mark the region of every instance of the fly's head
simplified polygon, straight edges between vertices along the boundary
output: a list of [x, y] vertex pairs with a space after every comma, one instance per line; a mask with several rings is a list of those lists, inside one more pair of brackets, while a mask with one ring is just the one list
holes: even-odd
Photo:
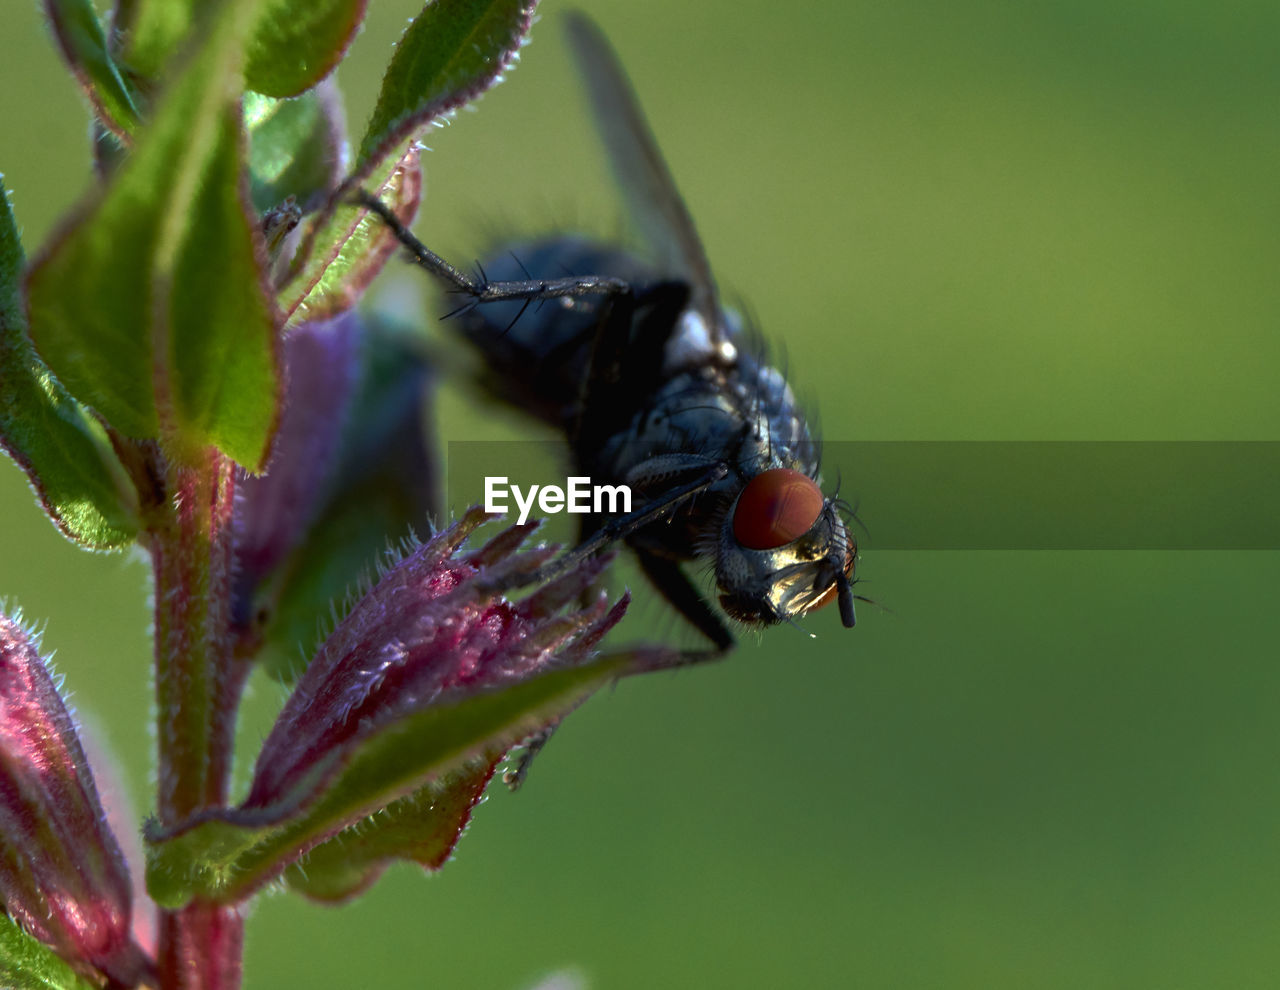
[[856, 544], [833, 500], [825, 496], [812, 477], [788, 468], [774, 468], [756, 475], [742, 488], [722, 523], [716, 554], [716, 572], [721, 604], [727, 614], [745, 623], [772, 624], [786, 621], [838, 600], [843, 624], [852, 627], [855, 619], [851, 586], [857, 552]]

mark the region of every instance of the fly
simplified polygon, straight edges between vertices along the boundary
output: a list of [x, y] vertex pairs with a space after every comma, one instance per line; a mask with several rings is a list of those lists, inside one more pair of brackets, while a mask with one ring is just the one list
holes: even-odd
[[[448, 316], [484, 358], [483, 383], [495, 399], [537, 416], [566, 432], [579, 473], [601, 482], [630, 485], [637, 504], [632, 513], [606, 518], [585, 515], [579, 546], [553, 565], [559, 572], [618, 539], [630, 544], [650, 582], [723, 654], [735, 641], [728, 625], [685, 573], [684, 564], [708, 558], [713, 564], [720, 608], [730, 619], [757, 626], [786, 622], [835, 600], [846, 628], [856, 623], [852, 585], [857, 549], [837, 501], [819, 488], [818, 447], [782, 374], [744, 346], [745, 332], [737, 315], [722, 307], [701, 242], [617, 58], [599, 29], [582, 14], [566, 17], [569, 40], [590, 92], [594, 115], [633, 215], [658, 259], [656, 266], [612, 245], [564, 236], [512, 246], [475, 277], [449, 264], [416, 239], [381, 202], [365, 194], [360, 200], [387, 223], [418, 263], [467, 300]], [[530, 271], [609, 273], [534, 279]]]

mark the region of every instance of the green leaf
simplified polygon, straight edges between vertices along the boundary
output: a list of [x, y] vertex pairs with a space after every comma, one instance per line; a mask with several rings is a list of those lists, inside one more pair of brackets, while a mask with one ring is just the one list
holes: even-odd
[[402, 37], [383, 79], [381, 90], [357, 157], [357, 176], [374, 167], [428, 123], [470, 101], [492, 86], [512, 63], [531, 26], [536, 0], [438, 0], [427, 4]]
[[[328, 74], [341, 58], [363, 19], [368, 0], [259, 0], [248, 40], [247, 87], [267, 95], [285, 97], [300, 94]], [[155, 78], [188, 38], [208, 32], [203, 22], [214, 5], [193, 0], [133, 0], [132, 23], [122, 25], [126, 38], [125, 63], [136, 73]]]
[[345, 171], [345, 147], [340, 95], [329, 79], [320, 85], [296, 99], [276, 99], [251, 92], [245, 93], [244, 112], [250, 147], [249, 154], [251, 197], [255, 210], [261, 213], [278, 206], [291, 195], [304, 210], [319, 206], [340, 182]]
[[241, 192], [241, 50], [256, 4], [251, 0], [223, 5], [202, 47], [167, 91], [149, 127], [138, 135], [135, 149], [104, 193], [92, 199], [79, 221], [61, 234], [27, 277], [30, 332], [38, 351], [71, 392], [127, 437], [162, 438], [180, 460], [211, 444], [250, 469], [261, 468], [277, 414], [276, 317], [264, 286], [265, 250]]
[[96, 984], [78, 975], [72, 967], [41, 942], [22, 931], [12, 919], [0, 912], [0, 985], [9, 990], [95, 990]]
[[505, 688], [437, 704], [385, 725], [371, 735], [356, 737], [348, 749], [331, 754], [297, 790], [273, 807], [212, 813], [183, 831], [166, 837], [151, 829], [148, 835], [147, 884], [152, 897], [163, 906], [176, 909], [196, 896], [227, 904], [240, 901], [283, 872], [300, 855], [358, 821], [423, 786], [427, 780], [492, 760], [578, 705], [594, 691], [627, 672], [633, 661], [629, 654], [608, 656], [581, 666], [547, 672]]
[[292, 864], [283, 875], [287, 886], [313, 900], [328, 903], [342, 902], [366, 890], [393, 860], [414, 861], [430, 872], [440, 869], [448, 859], [497, 766], [497, 762], [485, 760], [429, 784], [413, 794], [394, 803], [367, 821], [354, 825], [311, 850], [301, 862]]
[[249, 46], [246, 82], [249, 88], [269, 96], [286, 97], [294, 96], [313, 86], [330, 73], [341, 59], [363, 19], [367, 0], [267, 0]]
[[126, 138], [136, 127], [138, 120], [138, 106], [134, 93], [110, 53], [103, 30], [93, 6], [88, 0], [45, 0], [45, 7], [60, 48], [77, 79], [92, 102], [96, 112], [105, 125], [122, 138]]
[[[351, 308], [399, 244], [383, 222], [367, 210], [346, 200], [343, 190], [339, 190], [326, 210], [315, 217], [309, 225], [295, 263], [295, 270], [279, 294], [278, 305], [294, 323], [332, 318]], [[385, 169], [367, 188], [390, 207], [405, 224], [412, 222], [422, 193], [422, 174], [417, 145], [407, 143], [402, 156], [383, 164]]]
[[131, 22], [116, 25], [126, 40], [122, 61], [133, 71], [143, 76], [157, 78], [169, 59], [192, 32], [203, 15], [214, 6], [200, 0], [134, 0], [128, 5], [119, 5], [132, 13]]
[[138, 508], [136, 495], [101, 425], [72, 397], [37, 356], [27, 336], [19, 295], [19, 281], [24, 259], [18, 232], [3, 184], [0, 179], [0, 444], [26, 472], [46, 512], [66, 536], [88, 547], [105, 551], [131, 543], [138, 530]]

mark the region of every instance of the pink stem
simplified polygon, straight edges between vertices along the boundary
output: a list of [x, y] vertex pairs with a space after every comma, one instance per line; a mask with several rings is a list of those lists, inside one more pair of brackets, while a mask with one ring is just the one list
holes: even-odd
[[[156, 677], [159, 764], [158, 813], [163, 825], [176, 825], [202, 809], [226, 804], [236, 709], [242, 679], [239, 663], [232, 658], [229, 616], [232, 511], [235, 476], [232, 461], [210, 448], [194, 464], [159, 464], [167, 496], [149, 521], [148, 542], [154, 570]], [[237, 907], [196, 902], [176, 911], [160, 912], [158, 962], [163, 990], [235, 990], [240, 986], [243, 921]]]
[[164, 990], [234, 990], [241, 986], [244, 919], [236, 908], [196, 901], [177, 911], [162, 913], [159, 928], [159, 957], [157, 961]]

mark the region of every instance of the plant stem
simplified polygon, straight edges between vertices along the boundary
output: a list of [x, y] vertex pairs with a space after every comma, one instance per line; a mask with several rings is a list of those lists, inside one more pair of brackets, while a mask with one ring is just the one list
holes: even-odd
[[163, 989], [168, 990], [233, 990], [241, 986], [243, 938], [243, 919], [238, 908], [196, 901], [179, 910], [162, 912], [160, 918], [158, 963]]
[[[159, 773], [157, 807], [162, 824], [177, 825], [201, 809], [223, 805], [227, 801], [236, 704], [242, 679], [230, 652], [229, 607], [234, 464], [211, 448], [188, 464], [158, 464], [167, 497], [149, 520], [148, 541], [154, 571], [157, 726]], [[234, 990], [239, 987], [243, 924], [237, 908], [195, 902], [180, 910], [161, 913], [158, 961], [164, 990]]]

